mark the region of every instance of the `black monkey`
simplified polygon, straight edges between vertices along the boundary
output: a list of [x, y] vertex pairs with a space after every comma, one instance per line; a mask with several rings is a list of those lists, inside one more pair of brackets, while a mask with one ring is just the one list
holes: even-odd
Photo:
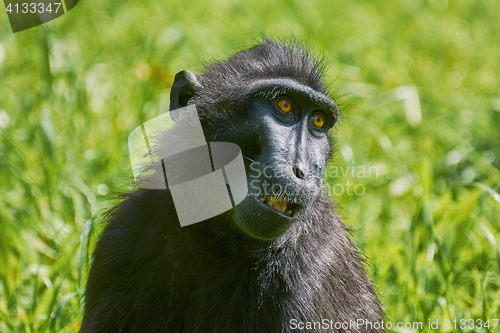
[[[338, 119], [338, 107], [328, 95], [323, 78], [323, 64], [297, 43], [277, 43], [266, 38], [262, 43], [234, 55], [225, 62], [213, 63], [198, 77], [187, 71], [177, 73], [171, 92], [171, 110], [191, 104], [196, 105], [207, 142], [222, 141], [237, 143], [244, 154], [249, 183], [249, 194], [243, 202], [231, 210], [208, 220], [181, 228], [169, 190], [140, 190], [124, 195], [124, 200], [109, 212], [109, 223], [97, 244], [86, 290], [85, 313], [80, 332], [273, 332], [291, 332], [303, 327], [307, 331], [358, 332], [384, 332], [379, 323], [385, 318], [372, 285], [366, 275], [359, 252], [344, 233], [347, 229], [336, 212], [330, 197], [321, 190], [323, 174], [332, 153], [330, 131]], [[307, 329], [306, 322], [317, 322]]]

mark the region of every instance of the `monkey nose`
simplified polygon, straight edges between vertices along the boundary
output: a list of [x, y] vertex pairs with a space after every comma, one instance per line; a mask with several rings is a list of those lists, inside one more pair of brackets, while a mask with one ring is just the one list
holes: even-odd
[[300, 179], [301, 179], [305, 178], [305, 174], [301, 167], [297, 166], [293, 166], [293, 172], [296, 177]]

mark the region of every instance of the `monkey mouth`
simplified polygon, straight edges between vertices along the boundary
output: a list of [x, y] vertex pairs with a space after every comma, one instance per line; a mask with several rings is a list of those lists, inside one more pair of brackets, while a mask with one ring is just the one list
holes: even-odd
[[272, 209], [284, 215], [291, 217], [295, 215], [302, 207], [301, 205], [295, 202], [289, 201], [284, 198], [273, 196], [261, 196], [260, 201]]

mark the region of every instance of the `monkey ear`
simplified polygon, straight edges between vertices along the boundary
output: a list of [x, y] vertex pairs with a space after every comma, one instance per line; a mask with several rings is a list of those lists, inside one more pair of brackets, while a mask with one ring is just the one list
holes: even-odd
[[189, 101], [201, 87], [195, 75], [189, 71], [185, 70], [178, 72], [175, 76], [174, 81], [171, 89], [170, 96], [170, 110], [173, 110], [187, 106]]

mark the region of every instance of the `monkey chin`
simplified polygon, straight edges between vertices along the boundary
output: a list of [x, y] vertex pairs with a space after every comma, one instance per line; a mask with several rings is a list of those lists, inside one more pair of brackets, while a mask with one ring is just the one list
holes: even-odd
[[294, 208], [291, 212], [280, 211], [274, 207], [276, 205], [269, 205], [269, 199], [264, 199], [254, 195], [248, 195], [243, 201], [234, 208], [233, 217], [236, 224], [247, 234], [255, 238], [266, 240], [272, 240], [277, 238], [284, 234], [294, 222], [298, 211], [301, 207]]

